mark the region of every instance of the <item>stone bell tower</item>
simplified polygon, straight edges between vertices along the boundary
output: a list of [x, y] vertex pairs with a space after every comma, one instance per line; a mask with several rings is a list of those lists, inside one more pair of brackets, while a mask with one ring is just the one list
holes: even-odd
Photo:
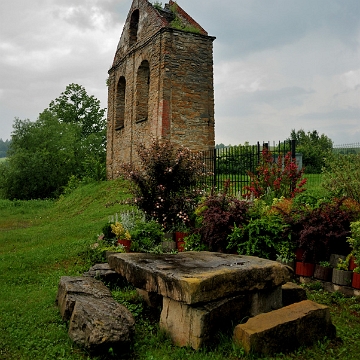
[[213, 42], [215, 38], [208, 36], [207, 32], [176, 3], [171, 0], [163, 8], [159, 5], [150, 3], [146, 0], [133, 0], [115, 55], [112, 66], [108, 73], [107, 172], [109, 179], [116, 178], [121, 163], [137, 162], [137, 145], [141, 143], [148, 145], [153, 138], [165, 138], [178, 145], [183, 145], [197, 151], [213, 149], [215, 145], [214, 136], [214, 101], [213, 78]]

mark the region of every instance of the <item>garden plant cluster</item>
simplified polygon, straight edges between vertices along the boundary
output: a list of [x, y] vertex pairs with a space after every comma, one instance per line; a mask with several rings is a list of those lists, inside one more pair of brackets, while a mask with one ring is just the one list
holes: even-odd
[[[319, 273], [319, 269], [330, 267], [330, 256], [335, 253], [336, 259], [331, 264], [337, 270], [347, 270], [355, 278], [360, 272], [360, 202], [353, 194], [357, 194], [358, 186], [353, 175], [348, 174], [349, 183], [344, 188], [336, 185], [347, 175], [341, 172], [338, 177], [333, 173], [320, 191], [307, 191], [304, 169], [300, 170], [290, 153], [278, 156], [276, 162], [268, 149], [264, 148], [259, 164], [254, 173], [248, 173], [250, 184], [244, 188], [244, 195], [235, 196], [230, 193], [231, 182], [227, 179], [221, 191], [204, 188], [200, 179], [208, 175], [199, 155], [184, 147], [176, 148], [168, 141], [154, 140], [149, 147], [141, 146], [138, 151], [141, 164], [140, 169], [130, 165], [123, 166], [123, 176], [130, 180], [134, 197], [132, 201], [133, 210], [113, 215], [105, 225], [95, 247], [100, 250], [147, 252], [210, 251], [256, 256], [289, 264], [295, 268], [297, 275], [312, 276]], [[326, 159], [330, 164], [337, 163], [339, 158]], [[321, 280], [332, 281], [328, 271], [325, 279], [318, 276]], [[302, 270], [305, 264], [310, 264], [310, 270]], [[349, 277], [345, 285], [350, 285]]]

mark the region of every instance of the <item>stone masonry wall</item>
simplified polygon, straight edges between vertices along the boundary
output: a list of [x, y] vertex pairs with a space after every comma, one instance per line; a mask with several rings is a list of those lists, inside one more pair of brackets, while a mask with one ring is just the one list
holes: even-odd
[[[141, 143], [149, 144], [153, 137], [166, 138], [179, 145], [184, 145], [195, 151], [214, 149], [214, 103], [213, 80], [213, 62], [212, 45], [214, 38], [204, 35], [191, 33], [171, 28], [147, 0], [134, 0], [129, 13], [115, 56], [113, 66], [109, 71], [108, 90], [107, 167], [108, 178], [116, 178], [119, 174], [120, 164], [130, 162], [137, 163], [137, 145]], [[129, 46], [131, 21], [134, 11], [139, 13], [139, 21], [137, 29], [137, 42]], [[147, 104], [140, 100], [144, 97], [148, 88]], [[146, 109], [147, 105], [147, 117], [141, 108]], [[148, 65], [149, 79], [145, 70]], [[119, 110], [122, 114], [119, 118]]]

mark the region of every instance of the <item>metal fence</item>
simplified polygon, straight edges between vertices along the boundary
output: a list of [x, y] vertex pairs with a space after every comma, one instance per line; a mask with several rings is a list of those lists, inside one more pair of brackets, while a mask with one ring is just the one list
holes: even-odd
[[273, 156], [275, 161], [280, 154], [285, 155], [290, 151], [294, 159], [296, 156], [295, 141], [279, 141], [277, 144], [268, 142], [261, 145], [259, 141], [256, 145], [243, 145], [224, 147], [202, 152], [207, 175], [203, 178], [203, 183], [210, 187], [218, 190], [222, 189], [225, 181], [230, 181], [230, 186], [229, 190], [233, 195], [244, 194], [244, 186], [249, 185], [250, 181], [249, 172], [254, 173], [260, 161], [262, 151], [265, 147], [270, 150]]
[[[290, 140], [271, 144], [268, 142], [261, 145], [259, 142], [255, 145], [246, 145], [230, 146], [202, 152], [205, 165], [206, 174], [201, 182], [208, 187], [218, 190], [222, 189], [226, 180], [230, 180], [230, 191], [232, 195], [244, 194], [244, 186], [251, 184], [248, 172], [255, 173], [257, 167], [259, 163], [262, 151], [265, 147], [269, 149], [274, 157], [275, 162], [279, 154], [283, 155], [291, 151], [292, 158], [296, 158], [297, 163], [300, 169], [302, 168], [302, 155], [296, 153], [296, 144], [295, 140], [289, 141]], [[337, 145], [333, 145], [333, 154], [349, 155], [352, 154], [360, 154], [360, 143], [351, 143], [353, 144]], [[306, 188], [313, 188], [321, 186], [323, 174], [304, 174], [307, 179], [307, 184]]]

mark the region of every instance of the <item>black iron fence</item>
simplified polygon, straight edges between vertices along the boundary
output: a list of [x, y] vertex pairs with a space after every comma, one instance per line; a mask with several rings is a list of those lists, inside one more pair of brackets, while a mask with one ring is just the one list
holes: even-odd
[[[244, 194], [244, 186], [250, 184], [249, 172], [255, 173], [257, 167], [259, 163], [262, 151], [264, 147], [268, 148], [271, 152], [275, 162], [279, 154], [285, 155], [291, 150], [292, 158], [296, 158], [297, 163], [300, 169], [302, 168], [302, 158], [301, 154], [296, 154], [296, 142], [287, 140], [282, 142], [274, 143], [272, 145], [268, 142], [261, 145], [259, 142], [255, 145], [243, 145], [223, 147], [203, 152], [203, 161], [206, 165], [206, 174], [202, 182], [208, 187], [219, 190], [223, 188], [224, 182], [230, 180], [230, 191], [232, 195]], [[342, 145], [334, 145], [332, 150], [334, 154], [348, 155], [353, 154], [360, 154], [360, 143], [354, 143]], [[321, 185], [322, 178], [323, 174], [304, 174], [307, 179], [307, 184], [306, 188], [314, 188]]]
[[243, 194], [245, 186], [250, 184], [249, 172], [255, 173], [257, 167], [260, 161], [262, 151], [265, 147], [270, 150], [273, 156], [275, 161], [280, 154], [284, 155], [290, 152], [295, 159], [296, 155], [295, 140], [290, 140], [271, 144], [268, 142], [261, 145], [259, 142], [255, 145], [242, 145], [219, 148], [203, 152], [203, 162], [205, 163], [207, 175], [204, 178], [203, 182], [209, 187], [220, 190], [223, 186], [226, 180], [230, 181], [230, 192], [234, 195]]

